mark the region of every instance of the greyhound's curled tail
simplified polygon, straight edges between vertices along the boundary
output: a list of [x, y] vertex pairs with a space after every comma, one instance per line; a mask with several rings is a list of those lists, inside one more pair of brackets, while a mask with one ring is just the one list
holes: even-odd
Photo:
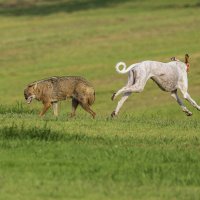
[[[133, 64], [127, 68], [126, 64], [123, 62], [118, 62], [115, 67], [117, 72], [121, 74], [124, 74], [128, 72], [134, 67], [138, 64], [136, 63], [137, 64]], [[120, 70], [119, 67], [122, 66], [124, 67]]]

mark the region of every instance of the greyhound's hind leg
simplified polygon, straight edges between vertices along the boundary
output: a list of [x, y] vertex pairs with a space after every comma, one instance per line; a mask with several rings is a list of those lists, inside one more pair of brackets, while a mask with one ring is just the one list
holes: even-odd
[[131, 92], [138, 93], [142, 92], [145, 86], [148, 79], [149, 78], [144, 70], [141, 69], [134, 72], [135, 73], [134, 78], [130, 78], [128, 82], [127, 86], [126, 86], [119, 90], [115, 93], [113, 94], [112, 99], [113, 101], [119, 94], [124, 93], [122, 94], [129, 93], [133, 93]]
[[111, 114], [111, 117], [113, 117], [117, 115], [120, 109], [124, 103], [128, 98], [130, 96], [131, 92], [127, 93], [126, 92], [118, 103], [117, 108], [116, 106], [115, 112], [114, 110]]
[[124, 87], [122, 88], [116, 92], [114, 93], [113, 94], [111, 98], [111, 100], [113, 100], [120, 94], [124, 92], [124, 90], [129, 89], [126, 87]]
[[111, 98], [111, 100], [113, 100], [120, 94], [124, 92], [124, 90], [128, 89], [129, 87], [135, 83], [135, 79], [134, 74], [135, 73], [132, 69], [129, 73], [128, 77], [128, 81], [127, 85], [116, 92], [114, 93], [113, 94]]

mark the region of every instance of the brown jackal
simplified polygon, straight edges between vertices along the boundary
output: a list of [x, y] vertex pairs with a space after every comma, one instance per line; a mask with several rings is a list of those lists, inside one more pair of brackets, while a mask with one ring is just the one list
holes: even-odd
[[31, 103], [32, 99], [35, 99], [42, 102], [44, 106], [42, 112], [41, 110], [40, 116], [43, 116], [48, 109], [52, 106], [53, 107], [54, 115], [58, 116], [58, 110], [57, 106], [58, 101], [65, 100], [68, 98], [72, 98], [72, 111], [71, 116], [74, 116], [77, 106], [80, 104], [84, 110], [91, 114], [94, 119], [95, 117], [96, 113], [92, 111], [90, 107], [94, 102], [95, 100], [95, 91], [91, 84], [88, 81], [81, 77], [75, 76], [65, 76], [61, 77], [55, 76], [57, 77], [51, 77], [47, 79], [36, 81], [30, 84], [25, 88], [24, 92], [24, 96], [27, 102], [27, 103]]

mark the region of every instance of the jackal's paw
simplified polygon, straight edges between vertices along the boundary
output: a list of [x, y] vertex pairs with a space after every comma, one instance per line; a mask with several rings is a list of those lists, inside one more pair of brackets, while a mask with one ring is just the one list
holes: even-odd
[[93, 113], [92, 116], [94, 120], [96, 116], [96, 113]]
[[43, 117], [46, 115], [42, 114], [37, 115], [41, 118], [45, 118]]
[[69, 116], [69, 118], [71, 118], [75, 117], [75, 114], [74, 113], [70, 113]]

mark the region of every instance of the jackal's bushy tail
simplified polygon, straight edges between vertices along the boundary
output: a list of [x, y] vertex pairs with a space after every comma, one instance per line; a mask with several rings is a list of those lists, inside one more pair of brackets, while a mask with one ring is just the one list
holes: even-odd
[[95, 102], [95, 91], [94, 91], [90, 93], [88, 100], [88, 104], [91, 105]]

